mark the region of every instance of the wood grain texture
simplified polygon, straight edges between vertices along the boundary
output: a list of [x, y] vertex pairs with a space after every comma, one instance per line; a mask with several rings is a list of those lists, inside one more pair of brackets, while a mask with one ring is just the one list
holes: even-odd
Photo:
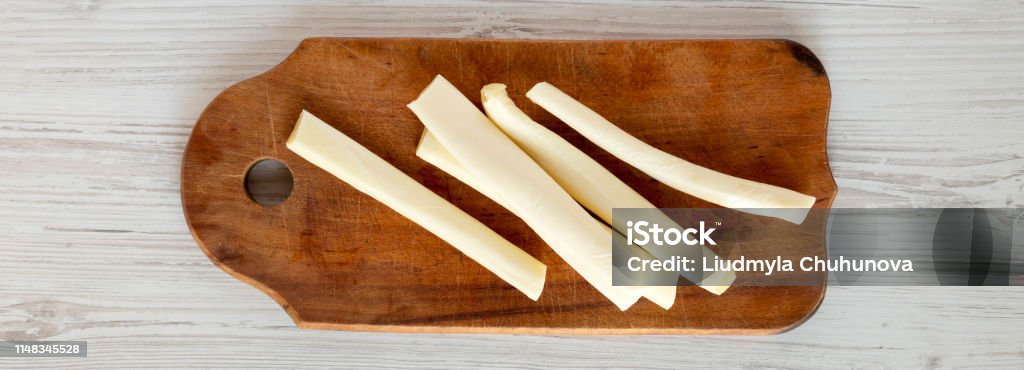
[[[694, 286], [680, 287], [676, 306], [667, 311], [644, 299], [624, 313], [585, 282], [519, 218], [414, 155], [424, 126], [406, 107], [437, 74], [444, 75], [479, 104], [479, 88], [491, 82], [504, 82], [526, 113], [574, 143], [659, 207], [715, 207], [664, 185], [594, 146], [522, 96], [534, 83], [545, 80], [569, 92], [638, 138], [682, 158], [739, 177], [792, 189], [818, 198], [818, 207], [829, 207], [837, 191], [824, 153], [830, 92], [825, 71], [813, 53], [795, 42], [779, 40], [683, 41], [510, 41], [496, 40], [315, 38], [303, 41], [291, 55], [272, 70], [232, 86], [212, 101], [194, 127], [182, 162], [182, 196], [185, 218], [202, 249], [218, 266], [272, 296], [302, 328], [420, 332], [626, 334], [772, 334], [791, 329], [815, 312], [824, 295], [825, 274], [809, 273], [807, 286], [736, 286], [719, 297]], [[310, 111], [548, 265], [545, 291], [536, 303], [418, 225], [287, 150], [285, 144], [302, 109]], [[286, 201], [272, 208], [259, 205], [247, 195], [242, 180], [253, 163], [268, 157], [284, 162], [294, 174], [295, 189]], [[824, 238], [777, 237], [745, 252], [746, 258], [825, 256]], [[788, 235], [824, 235], [825, 213], [816, 213]], [[765, 229], [785, 221], [768, 219]]]
[[789, 38], [812, 48], [828, 70], [833, 94], [829, 133], [829, 159], [840, 190], [835, 207], [1021, 207], [1024, 182], [1021, 133], [1024, 50], [1024, 11], [1016, 1], [967, 2], [893, 1], [881, 4], [850, 0], [766, 2], [507, 2], [447, 1], [425, 6], [413, 1], [343, 2], [226, 1], [70, 1], [4, 1], [0, 10], [0, 192], [0, 339], [74, 339], [91, 341], [89, 359], [0, 359], [2, 368], [59, 367], [414, 367], [452, 368], [553, 367], [648, 367], [903, 368], [1024, 367], [1019, 330], [1024, 324], [1024, 293], [1007, 288], [831, 288], [816, 316], [796, 330], [774, 337], [416, 335], [299, 330], [271, 299], [222, 272], [198, 250], [182, 218], [179, 189], [180, 157], [195, 120], [207, 103], [228, 86], [273, 67], [291, 52], [300, 39], [317, 36], [539, 38]]

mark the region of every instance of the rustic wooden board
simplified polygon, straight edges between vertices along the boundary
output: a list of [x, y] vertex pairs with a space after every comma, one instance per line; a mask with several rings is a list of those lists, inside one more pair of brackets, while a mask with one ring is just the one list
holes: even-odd
[[[644, 300], [622, 313], [574, 273], [524, 223], [479, 194], [414, 156], [422, 125], [405, 107], [436, 74], [443, 74], [476, 102], [479, 86], [501, 81], [529, 115], [575, 143], [660, 207], [708, 207], [712, 205], [665, 187], [588, 143], [521, 95], [536, 82], [548, 81], [582, 100], [634, 135], [669, 152], [721, 171], [818, 196], [817, 208], [828, 208], [837, 192], [824, 152], [830, 93], [827, 76], [813, 53], [797, 43], [781, 40], [540, 41], [317, 38], [304, 40], [294, 53], [274, 69], [229, 88], [211, 102], [194, 127], [182, 163], [182, 200], [186, 219], [200, 247], [218, 266], [276, 299], [300, 327], [355, 330], [431, 332], [763, 334], [787, 331], [812, 315], [824, 296], [825, 286], [737, 287], [718, 297], [694, 287], [681, 287], [677, 305], [667, 312]], [[425, 230], [288, 151], [284, 144], [301, 109], [311, 111], [549, 265], [548, 282], [540, 301], [533, 302]], [[248, 167], [265, 157], [283, 161], [294, 174], [294, 190], [288, 199], [274, 207], [259, 206], [246, 195], [244, 180]], [[779, 242], [759, 252], [778, 254], [825, 255], [824, 244]], [[824, 228], [823, 219], [811, 219], [806, 227]]]

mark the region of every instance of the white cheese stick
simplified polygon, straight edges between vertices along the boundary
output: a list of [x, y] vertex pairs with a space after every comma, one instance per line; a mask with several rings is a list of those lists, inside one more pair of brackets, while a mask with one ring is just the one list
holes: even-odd
[[[445, 172], [496, 202], [504, 208], [512, 210], [500, 196], [490, 189], [484, 186], [457, 161], [437, 140], [428, 130], [424, 130], [416, 151], [417, 156]], [[669, 309], [674, 303], [676, 295], [676, 286], [652, 286], [644, 287], [643, 296], [654, 302], [665, 309]], [[655, 258], [641, 248], [633, 246], [632, 255], [650, 260]], [[628, 278], [628, 274], [621, 272], [617, 268], [612, 272], [619, 274], [623, 278]], [[601, 224], [607, 229], [607, 233], [611, 236], [612, 230], [606, 225]]]
[[446, 200], [437, 195], [366, 148], [311, 114], [303, 110], [287, 142], [287, 147], [300, 156], [415, 222], [462, 252], [534, 300], [538, 299], [544, 287], [546, 266]]
[[589, 283], [610, 300], [621, 310], [625, 310], [637, 301], [641, 295], [639, 287], [612, 286], [612, 260], [610, 236], [603, 227], [578, 204], [542, 169], [509, 139], [471, 102], [443, 77], [437, 76], [409, 107], [437, 139], [482, 186], [491, 190], [519, 217], [531, 228]]
[[[612, 209], [617, 208], [651, 208], [649, 223], [683, 229], [667, 216], [656, 210], [654, 205], [588, 155], [557, 134], [531, 119], [508, 97], [505, 84], [488, 84], [481, 89], [483, 108], [490, 119], [514, 142], [535, 161], [578, 202], [623, 235], [627, 232], [624, 219], [613, 225]], [[689, 274], [683, 276], [716, 294], [722, 294], [735, 278], [735, 272], [731, 271], [715, 272], [721, 276], [706, 277]], [[703, 256], [713, 260], [716, 253], [701, 245]], [[668, 259], [671, 255], [663, 255], [651, 250], [660, 259]], [[719, 285], [704, 285], [712, 281]], [[438, 150], [427, 146], [426, 150]], [[725, 286], [719, 284], [727, 282]]]
[[578, 101], [546, 82], [540, 82], [525, 94], [531, 100], [563, 121], [589, 140], [620, 159], [639, 169], [653, 178], [678, 190], [718, 205], [750, 213], [779, 218], [797, 224], [802, 223], [810, 209], [816, 201], [815, 197], [780, 187], [739, 178], [696, 165], [660, 150], [632, 136]]

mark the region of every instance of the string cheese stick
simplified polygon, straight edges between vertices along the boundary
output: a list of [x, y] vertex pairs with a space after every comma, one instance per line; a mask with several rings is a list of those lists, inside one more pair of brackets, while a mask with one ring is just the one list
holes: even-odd
[[423, 186], [361, 145], [304, 110], [285, 145], [300, 156], [415, 222], [462, 252], [534, 300], [538, 299], [544, 287], [546, 266], [508, 241], [480, 222]]
[[609, 235], [596, 219], [592, 217], [531, 159], [499, 130], [480, 110], [443, 77], [437, 76], [409, 107], [437, 139], [482, 186], [493, 190], [507, 206], [531, 228], [589, 283], [610, 300], [621, 310], [625, 310], [637, 301], [641, 295], [639, 287], [612, 286], [612, 258]]
[[[511, 210], [510, 206], [493, 191], [479, 183], [472, 174], [467, 171], [437, 140], [428, 130], [424, 130], [416, 151], [417, 156], [493, 200], [504, 208]], [[676, 295], [676, 285], [669, 286], [652, 286], [644, 287], [643, 296], [665, 309], [669, 309], [674, 303]], [[639, 247], [626, 245], [626, 243], [619, 243], [627, 248], [631, 248], [630, 255], [649, 260], [655, 258]], [[619, 279], [630, 279], [629, 275], [615, 267], [613, 272], [619, 275]], [[619, 234], [613, 235], [611, 229], [606, 225], [602, 224], [609, 235], [621, 237]]]
[[[612, 210], [616, 208], [649, 208], [653, 211], [645, 213], [646, 221], [668, 227], [683, 229], [646, 199], [592, 158], [552, 131], [533, 120], [515, 105], [508, 96], [505, 84], [488, 84], [481, 89], [483, 107], [487, 115], [500, 129], [532, 158], [577, 201], [608, 224], [615, 230], [624, 235], [627, 229], [624, 219], [613, 224]], [[724, 292], [735, 278], [735, 271], [719, 271], [720, 276], [705, 277], [693, 272], [682, 274], [686, 278], [716, 294]], [[675, 255], [665, 248], [649, 248], [649, 252], [661, 259], [667, 259]], [[717, 255], [707, 247], [700, 246], [703, 257], [713, 260]], [[713, 280], [717, 285], [705, 285]], [[728, 282], [726, 286], [719, 285], [723, 282]]]
[[620, 159], [639, 169], [653, 178], [678, 190], [718, 205], [750, 213], [778, 218], [797, 224], [802, 223], [810, 209], [816, 201], [815, 197], [780, 187], [739, 178], [696, 165], [660, 150], [632, 136], [578, 101], [546, 82], [540, 82], [525, 94], [531, 100], [560, 119], [589, 140]]

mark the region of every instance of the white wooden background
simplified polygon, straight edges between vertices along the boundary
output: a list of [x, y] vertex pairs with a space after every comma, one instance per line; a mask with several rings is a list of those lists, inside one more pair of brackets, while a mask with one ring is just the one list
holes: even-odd
[[1018, 288], [831, 288], [818, 314], [804, 326], [780, 336], [758, 337], [421, 335], [299, 331], [271, 299], [220, 271], [196, 247], [181, 216], [178, 181], [181, 153], [198, 113], [220, 90], [277, 64], [306, 36], [418, 36], [508, 38], [793, 38], [814, 50], [827, 68], [834, 91], [828, 153], [841, 191], [835, 206], [861, 207], [1024, 206], [1024, 5], [1016, 1], [968, 2], [866, 1], [862, 0], [596, 3], [567, 1], [508, 3], [465, 1], [422, 4], [416, 1], [324, 1], [289, 5], [284, 1], [22, 1], [0, 0], [0, 339], [89, 340], [88, 359], [0, 359], [0, 366], [253, 367], [549, 367], [673, 367], [677, 366], [813, 368], [827, 367], [1024, 367], [1024, 291]]

